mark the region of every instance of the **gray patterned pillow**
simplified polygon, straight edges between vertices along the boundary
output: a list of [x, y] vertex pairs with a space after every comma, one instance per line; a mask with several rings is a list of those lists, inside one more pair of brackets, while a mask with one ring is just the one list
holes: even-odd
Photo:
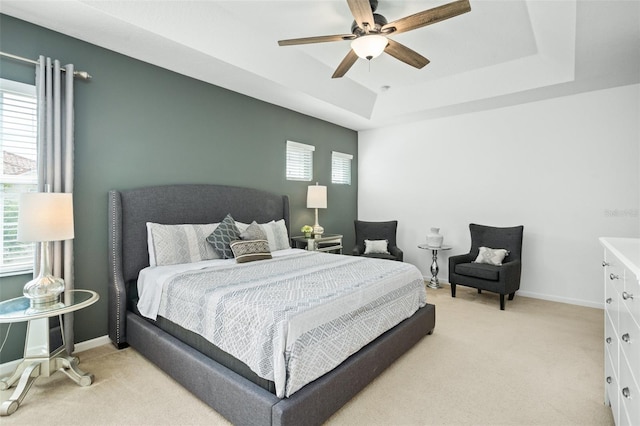
[[272, 252], [274, 251], [291, 248], [290, 245], [289, 238], [284, 219], [277, 221], [273, 221], [260, 225], [262, 229], [266, 234], [270, 249]]
[[218, 226], [205, 240], [210, 243], [217, 254], [223, 259], [230, 259], [234, 257], [233, 252], [230, 247], [231, 242], [240, 238], [240, 233], [233, 219], [229, 213]]
[[242, 263], [260, 260], [271, 259], [272, 257], [269, 248], [268, 240], [261, 239], [263, 240], [239, 240], [231, 242], [230, 246], [236, 259], [237, 263]]
[[219, 224], [193, 224], [167, 225], [147, 222], [148, 246], [150, 266], [158, 266], [187, 263], [220, 258], [210, 245], [206, 243], [206, 239], [216, 228]]
[[242, 240], [267, 240], [267, 235], [259, 224], [254, 220], [245, 230], [241, 232], [240, 236]]

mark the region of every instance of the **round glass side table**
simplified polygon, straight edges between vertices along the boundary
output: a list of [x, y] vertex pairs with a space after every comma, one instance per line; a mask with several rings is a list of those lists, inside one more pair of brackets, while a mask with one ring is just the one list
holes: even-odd
[[438, 289], [443, 287], [439, 284], [438, 276], [439, 268], [437, 261], [438, 251], [443, 250], [449, 250], [453, 247], [449, 246], [443, 245], [439, 247], [431, 246], [424, 244], [419, 244], [418, 248], [432, 251], [432, 262], [430, 267], [430, 271], [432, 276], [427, 286], [431, 288]]
[[8, 323], [28, 321], [27, 333], [24, 354], [24, 358], [11, 376], [0, 379], [0, 390], [7, 390], [15, 385], [16, 389], [8, 400], [2, 402], [0, 406], [0, 416], [7, 416], [13, 414], [18, 408], [34, 381], [40, 376], [47, 377], [59, 370], [81, 386], [89, 386], [93, 381], [93, 375], [84, 372], [78, 368], [79, 359], [68, 354], [65, 348], [63, 334], [63, 345], [58, 348], [50, 348], [49, 323], [49, 317], [59, 316], [62, 326], [62, 315], [68, 313], [76, 311], [91, 305], [100, 299], [96, 292], [88, 290], [67, 290], [62, 294], [60, 302], [45, 308], [31, 308], [29, 299], [25, 297], [20, 297], [0, 302], [0, 323]]

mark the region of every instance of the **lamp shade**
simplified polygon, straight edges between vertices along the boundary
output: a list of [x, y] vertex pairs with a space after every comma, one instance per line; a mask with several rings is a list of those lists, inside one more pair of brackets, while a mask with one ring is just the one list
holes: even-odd
[[17, 241], [30, 242], [59, 241], [74, 238], [73, 201], [71, 193], [22, 193], [20, 196]]
[[309, 186], [307, 194], [307, 208], [327, 208], [327, 186], [314, 185], [316, 186]]
[[370, 60], [379, 56], [383, 52], [389, 42], [386, 37], [378, 34], [362, 35], [351, 42], [351, 47], [357, 55], [361, 58]]

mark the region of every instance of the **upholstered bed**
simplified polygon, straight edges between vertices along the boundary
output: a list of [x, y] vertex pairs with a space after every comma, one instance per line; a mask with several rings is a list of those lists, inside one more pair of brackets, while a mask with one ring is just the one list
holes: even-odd
[[[228, 186], [199, 184], [158, 186], [109, 193], [109, 337], [118, 348], [131, 346], [234, 424], [279, 425], [321, 424], [393, 362], [435, 327], [435, 306], [427, 304], [361, 349], [332, 370], [306, 385], [288, 397], [279, 398], [274, 394], [274, 383], [257, 376], [246, 365], [212, 345], [200, 336], [160, 317], [155, 321], [143, 317], [137, 309], [139, 273], [149, 266], [147, 223], [170, 224], [208, 224], [222, 221], [228, 213], [237, 221], [264, 223], [283, 220], [288, 232], [290, 225], [288, 197], [254, 189]], [[350, 260], [337, 255], [321, 254], [336, 260]], [[299, 254], [300, 259], [314, 256]]]

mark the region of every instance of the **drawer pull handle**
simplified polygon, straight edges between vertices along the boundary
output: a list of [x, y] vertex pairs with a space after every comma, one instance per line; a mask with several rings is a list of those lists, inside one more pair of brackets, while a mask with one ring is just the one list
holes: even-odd
[[605, 261], [604, 261], [602, 263], [603, 268], [604, 267], [611, 265], [607, 262]]
[[633, 294], [625, 291], [624, 290], [622, 296], [624, 300], [632, 299], [633, 301]]
[[607, 337], [606, 339], [606, 343], [611, 344], [612, 340], [612, 339], [611, 337]]
[[611, 376], [607, 376], [609, 377], [606, 377], [606, 381], [609, 385], [610, 384], [612, 383], [612, 379]]
[[630, 399], [631, 397], [631, 393], [628, 387], [626, 387], [622, 389], [622, 394], [625, 398]]
[[631, 343], [630, 339], [630, 335], [627, 333], [626, 333], [621, 336], [621, 338], [622, 340], [627, 343]]
[[619, 279], [619, 276], [612, 273], [609, 276], [610, 280], [614, 280]]
[[612, 298], [607, 298], [606, 301], [607, 304], [611, 304], [612, 302]]

